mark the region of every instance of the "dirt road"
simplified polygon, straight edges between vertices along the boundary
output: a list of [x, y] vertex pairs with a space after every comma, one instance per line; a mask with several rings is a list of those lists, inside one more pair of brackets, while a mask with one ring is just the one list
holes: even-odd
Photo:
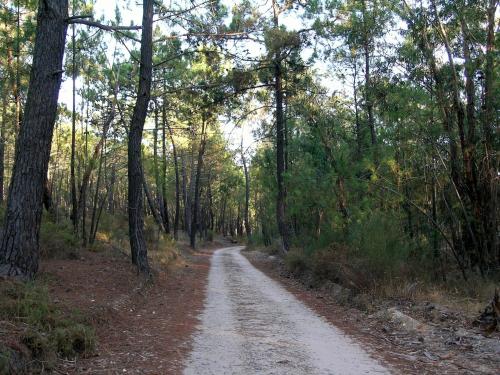
[[331, 325], [303, 304], [276, 282], [252, 266], [244, 256], [240, 254], [242, 247], [233, 247], [218, 250], [213, 254], [209, 275], [207, 295], [199, 329], [194, 338], [193, 349], [187, 361], [184, 371], [184, 375], [225, 374], [309, 374], [385, 374], [391, 372], [367, 354], [358, 344]]

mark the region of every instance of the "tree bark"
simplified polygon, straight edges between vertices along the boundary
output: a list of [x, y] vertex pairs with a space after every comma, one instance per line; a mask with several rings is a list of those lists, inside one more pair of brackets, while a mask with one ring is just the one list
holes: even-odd
[[[0, 126], [0, 203], [4, 203], [4, 187], [5, 165], [5, 133], [6, 129], [7, 107], [7, 100], [8, 96], [6, 94], [4, 90], [1, 91], [3, 96], [2, 101], [2, 118]], [[4, 83], [4, 87], [6, 86]]]
[[277, 183], [278, 187], [277, 198], [277, 222], [282, 241], [282, 248], [285, 253], [289, 251], [289, 236], [286, 221], [285, 194], [284, 174], [285, 170], [284, 149], [285, 136], [284, 131], [283, 101], [281, 61], [275, 61], [275, 88], [276, 110], [276, 150], [277, 172]]
[[[159, 126], [157, 102], [155, 101], [154, 119], [155, 123], [155, 127], [153, 137], [153, 161], [154, 175], [156, 187], [156, 199], [158, 206], [160, 223], [159, 221], [160, 230], [164, 230], [167, 234], [170, 231], [169, 226], [168, 213], [165, 206], [166, 202], [165, 195], [163, 194], [164, 190], [164, 185], [165, 178], [160, 179], [160, 174], [158, 163], [158, 136]], [[157, 212], [150, 195], [147, 195], [148, 202], [156, 220], [156, 216]], [[144, 189], [147, 194], [149, 193], [146, 182], [144, 179]], [[164, 164], [164, 156], [162, 159], [162, 171]], [[163, 146], [163, 153], [165, 155], [165, 150]], [[164, 145], [164, 142], [161, 143]]]
[[485, 156], [482, 169], [485, 175], [481, 183], [483, 195], [483, 206], [485, 211], [483, 215], [483, 224], [486, 232], [486, 236], [488, 244], [488, 251], [492, 262], [496, 262], [497, 266], [500, 265], [500, 248], [498, 238], [498, 214], [497, 210], [498, 204], [498, 184], [495, 180], [497, 175], [496, 168], [499, 159], [495, 159], [495, 150], [493, 146], [493, 141], [494, 137], [492, 129], [497, 129], [498, 119], [495, 115], [496, 108], [495, 85], [498, 85], [496, 78], [495, 62], [495, 58], [497, 51], [495, 45], [495, 17], [497, 5], [497, 0], [489, 0], [487, 12], [487, 28], [486, 59], [484, 93], [484, 109], [482, 119], [482, 127], [484, 135], [484, 140]]
[[160, 194], [161, 192], [162, 208], [161, 213], [166, 233], [170, 235], [170, 223], [168, 203], [167, 196], [167, 163], [166, 140], [166, 124], [167, 120], [166, 107], [164, 102], [162, 108], [162, 168], [161, 189]]
[[143, 178], [141, 158], [141, 144], [144, 125], [147, 114], [151, 88], [152, 76], [152, 35], [153, 13], [153, 0], [143, 0], [143, 7], [142, 33], [141, 40], [141, 53], [139, 75], [139, 84], [136, 101], [131, 122], [128, 140], [128, 205], [129, 227], [129, 236], [132, 262], [136, 265], [139, 273], [150, 276], [150, 269], [147, 254], [147, 249], [144, 237], [144, 224], [142, 208], [142, 190]]
[[247, 166], [246, 159], [242, 150], [241, 155], [242, 153], [242, 159], [245, 181], [245, 199], [244, 216], [244, 220], [245, 230], [248, 238], [250, 241], [251, 235], [251, 228], [249, 220], [249, 212], [250, 190], [250, 181], [249, 174]]
[[62, 75], [62, 66], [67, 28], [68, 0], [40, 0], [37, 17], [37, 26], [29, 88], [22, 124], [16, 146], [15, 159], [0, 247], [0, 275], [24, 278], [32, 278], [38, 270], [39, 260], [39, 233], [41, 221], [44, 184], [47, 174], [53, 131], [57, 113], [57, 104]]
[[196, 240], [196, 236], [199, 226], [199, 217], [200, 197], [200, 193], [201, 175], [203, 164], [203, 158], [205, 150], [206, 142], [205, 134], [206, 126], [206, 120], [203, 115], [202, 124], [201, 140], [198, 152], [195, 181], [194, 190], [194, 202], [193, 209], [192, 222], [190, 236], [190, 244], [191, 248], [195, 249]]
[[365, 0], [363, 0], [362, 3], [363, 12], [364, 34], [363, 48], [364, 52], [365, 64], [365, 101], [367, 112], [368, 121], [368, 125], [370, 132], [371, 145], [376, 145], [376, 136], [374, 119], [373, 110], [373, 103], [371, 89], [371, 74], [370, 70], [371, 66], [370, 59], [370, 49], [371, 39], [369, 33], [367, 22], [367, 13], [366, 4]]
[[179, 171], [177, 150], [175, 142], [173, 137], [173, 133], [171, 128], [166, 121], [166, 125], [168, 128], [169, 133], [172, 146], [173, 157], [174, 161], [175, 179], [175, 205], [174, 228], [173, 227], [174, 234], [174, 239], [178, 239], [178, 234], [177, 234], [179, 226], [180, 210], [180, 180]]
[[[75, 30], [75, 26], [73, 23], [72, 28], [72, 98], [72, 119], [71, 142], [70, 172], [71, 204], [72, 202], [71, 219], [73, 224], [74, 232], [78, 234], [78, 202], [76, 186], [75, 169], [76, 145], [76, 61]], [[75, 10], [75, 0], [73, 0], [73, 15]]]
[[188, 196], [187, 183], [187, 176], [185, 156], [183, 152], [180, 156], [181, 157], [182, 179], [182, 190], [184, 210], [184, 231], [189, 234], [190, 230], [191, 221], [190, 210], [191, 210], [190, 205], [190, 201]]
[[[277, 224], [282, 242], [282, 251], [285, 253], [289, 251], [289, 233], [286, 221], [285, 185], [284, 181], [285, 163], [285, 128], [283, 108], [283, 95], [282, 72], [282, 65], [280, 53], [276, 52], [274, 59], [274, 81], [276, 120], [276, 152], [277, 174], [277, 191], [276, 210]], [[278, 15], [278, 8], [275, 0], [273, 0], [274, 24], [274, 28], [279, 28]]]
[[357, 63], [355, 57], [353, 60], [353, 97], [354, 101], [355, 121], [356, 136], [357, 146], [357, 158], [361, 158], [364, 140], [363, 133], [360, 122], [359, 118], [358, 101], [357, 75]]
[[148, 186], [147, 183], [145, 176], [143, 176], [143, 187], [146, 198], [147, 203], [155, 221], [158, 226], [160, 231], [164, 229], [162, 220], [161, 215], [157, 209], [154, 203], [154, 201]]

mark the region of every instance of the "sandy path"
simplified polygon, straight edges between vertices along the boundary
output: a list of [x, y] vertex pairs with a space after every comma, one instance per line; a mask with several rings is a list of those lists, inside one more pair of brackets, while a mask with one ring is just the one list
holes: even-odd
[[389, 370], [370, 357], [359, 345], [307, 307], [276, 282], [251, 265], [247, 259], [240, 254], [241, 246], [217, 250], [212, 257], [205, 308], [201, 316], [201, 323], [198, 331], [194, 338], [193, 348], [184, 370], [184, 375], [221, 374], [298, 374], [387, 374]]

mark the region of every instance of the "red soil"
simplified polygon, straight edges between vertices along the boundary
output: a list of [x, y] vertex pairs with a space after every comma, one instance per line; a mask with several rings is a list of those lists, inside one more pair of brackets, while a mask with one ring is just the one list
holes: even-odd
[[110, 250], [103, 253], [81, 252], [79, 260], [48, 260], [42, 264], [42, 273], [52, 279], [50, 291], [51, 298], [62, 306], [79, 310], [93, 322], [97, 337], [97, 348], [95, 356], [73, 362], [66, 362], [61, 365], [60, 372], [72, 374], [131, 374], [181, 374], [184, 356], [190, 351], [189, 339], [198, 324], [197, 316], [203, 306], [206, 280], [209, 268], [210, 251], [206, 250], [187, 255], [184, 262], [168, 269], [156, 269], [153, 283], [145, 284], [137, 274], [127, 255], [117, 250]]

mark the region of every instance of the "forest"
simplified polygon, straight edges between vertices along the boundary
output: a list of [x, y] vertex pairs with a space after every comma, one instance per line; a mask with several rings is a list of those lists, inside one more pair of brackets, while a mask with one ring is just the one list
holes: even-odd
[[[125, 253], [139, 277], [134, 283], [157, 283], [157, 252], [168, 251], [193, 253], [222, 240], [278, 257], [293, 276], [310, 275], [315, 281], [326, 280], [368, 295], [378, 293], [389, 299], [402, 291], [396, 286], [453, 291], [485, 305], [500, 281], [499, 207], [499, 120], [500, 88], [498, 76], [499, 19], [496, 0], [236, 0], [109, 1], [93, 0], [1, 0], [0, 5], [0, 278], [35, 289], [45, 261], [70, 254], [76, 259], [109, 245]], [[496, 319], [500, 322], [500, 304], [496, 296]]]

